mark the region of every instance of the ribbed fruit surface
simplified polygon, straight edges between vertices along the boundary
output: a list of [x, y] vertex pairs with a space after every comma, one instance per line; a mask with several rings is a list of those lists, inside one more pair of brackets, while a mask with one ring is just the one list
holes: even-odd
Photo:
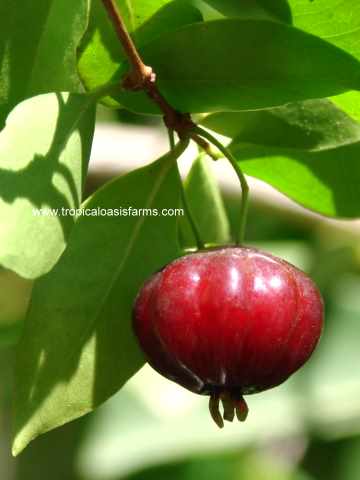
[[323, 322], [323, 302], [317, 287], [307, 275], [292, 265], [267, 253], [252, 248], [226, 247], [202, 251], [175, 260], [150, 278], [143, 287], [135, 302], [133, 323], [135, 332], [150, 364], [161, 374], [194, 392], [222, 399], [226, 397], [241, 401], [242, 395], [258, 392], [280, 384], [305, 363], [313, 351], [321, 334]]

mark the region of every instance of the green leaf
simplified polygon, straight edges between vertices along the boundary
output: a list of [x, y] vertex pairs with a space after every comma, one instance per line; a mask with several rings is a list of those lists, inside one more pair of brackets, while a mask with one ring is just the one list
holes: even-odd
[[[120, 64], [124, 63], [126, 59], [114, 29], [108, 18], [101, 1], [93, 1], [91, 10], [89, 28], [80, 48], [79, 59], [79, 72], [84, 84], [89, 91], [104, 84], [117, 72]], [[184, 25], [203, 20], [199, 11], [182, 0], [173, 1], [167, 0], [160, 0], [148, 2], [129, 0], [116, 0], [128, 29], [132, 34], [138, 48], [143, 46], [165, 33], [170, 32]], [[107, 97], [104, 103], [109, 106], [119, 106], [119, 103]]]
[[[360, 64], [351, 56], [318, 38], [286, 25], [274, 22], [236, 19], [226, 19], [209, 22], [193, 24], [166, 35], [146, 46], [142, 51], [146, 63], [152, 65], [157, 73], [159, 88], [173, 106], [181, 111], [200, 112], [255, 109], [279, 105], [290, 102], [333, 95], [360, 88]], [[157, 112], [156, 108], [151, 106], [143, 93], [122, 92], [117, 98], [126, 108], [146, 112]], [[88, 75], [97, 76], [96, 69]], [[234, 44], [236, 48], [234, 55], [227, 54], [234, 50]]]
[[0, 216], [2, 226], [0, 230], [0, 264], [26, 278], [35, 278], [49, 271], [56, 262], [63, 251], [75, 220], [73, 216], [55, 215], [55, 211], [45, 215], [39, 215], [36, 209], [78, 208], [82, 200], [82, 191], [90, 154], [95, 118], [94, 99], [88, 95], [66, 94], [46, 94], [26, 100], [15, 108], [8, 117], [6, 126], [0, 134]]
[[204, 0], [210, 5], [226, 16], [243, 18], [248, 15], [257, 18], [269, 16], [287, 23], [292, 23], [295, 27], [322, 38], [360, 59], [360, 44], [359, 40], [360, 30], [360, 3], [356, 0], [309, 0], [263, 0]]
[[22, 328], [22, 323], [25, 317], [31, 293], [32, 286], [32, 282], [22, 278], [10, 271], [0, 268], [0, 349], [17, 343], [20, 337]]
[[32, 286], [32, 281], [26, 280], [20, 277], [13, 272], [0, 268], [0, 329], [4, 326], [15, 324], [24, 319], [30, 298]]
[[24, 0], [20, 3], [9, 0], [2, 0], [0, 6], [0, 131], [2, 128], [7, 115], [15, 105], [24, 99], [43, 93], [54, 91], [62, 91], [81, 92], [82, 88], [78, 77], [76, 65], [76, 48], [87, 26], [88, 6], [88, 0], [44, 0], [40, 1]]
[[268, 183], [289, 197], [307, 208], [328, 216], [352, 218], [360, 216], [359, 194], [360, 174], [359, 160], [360, 152], [360, 125], [334, 106], [329, 100], [315, 100], [257, 112], [247, 112], [227, 113], [211, 115], [204, 120], [204, 125], [220, 133], [235, 138], [230, 146], [233, 153], [239, 161], [243, 171]]
[[[356, 0], [317, 0], [313, 2], [306, 0], [291, 0], [289, 1], [293, 15], [293, 21], [295, 26], [303, 30], [320, 37], [332, 44], [342, 49], [356, 58], [360, 61], [360, 3]], [[358, 92], [352, 92], [333, 100], [350, 115], [357, 119], [360, 119], [360, 98]]]
[[[82, 216], [76, 224], [66, 251], [59, 262], [49, 274], [36, 282], [22, 340], [18, 350], [16, 381], [14, 454], [18, 453], [36, 436], [89, 412], [116, 392], [138, 369], [144, 361], [130, 328], [132, 305], [135, 297], [142, 283], [154, 272], [180, 254], [177, 242], [177, 223], [175, 217], [163, 216], [134, 215], [134, 209], [150, 209], [177, 208], [180, 201], [180, 185], [176, 165], [176, 158], [185, 148], [181, 143], [177, 150], [154, 163], [113, 181], [94, 194], [84, 206], [88, 212], [93, 211], [95, 216]], [[127, 209], [131, 207], [133, 214], [125, 216], [110, 215], [109, 209]], [[97, 209], [106, 209], [108, 216], [96, 216]]]
[[127, 26], [130, 32], [135, 32], [137, 28], [144, 24], [147, 21], [160, 9], [169, 3], [172, 0], [153, 0], [150, 2], [142, 0], [115, 0]]
[[360, 217], [360, 206], [359, 202], [360, 194], [360, 169], [359, 165], [360, 151], [360, 142], [329, 150], [319, 151], [297, 151], [293, 149], [281, 149], [273, 147], [245, 147], [237, 146], [233, 151], [244, 173], [263, 180], [296, 202], [309, 209], [330, 217], [355, 218]]
[[308, 150], [317, 150], [328, 149], [360, 141], [360, 124], [355, 121], [334, 105], [330, 100], [311, 100], [289, 104], [280, 107], [255, 111], [217, 113], [205, 117], [201, 123], [206, 127], [232, 139], [234, 145], [242, 143], [257, 145]]
[[22, 329], [22, 322], [17, 322], [19, 323], [7, 324], [2, 325], [0, 322], [0, 351], [4, 348], [6, 349], [14, 346], [18, 343], [21, 337]]
[[273, 0], [270, 2], [266, 0], [205, 0], [207, 4], [211, 5], [215, 9], [219, 11], [225, 16], [234, 17], [266, 18], [274, 20], [280, 20], [291, 24], [291, 12], [287, 0]]
[[[230, 229], [226, 211], [218, 184], [209, 164], [209, 160], [205, 156], [201, 155], [194, 163], [186, 180], [185, 185], [185, 192], [188, 204], [194, 219], [198, 227], [201, 238], [205, 243], [211, 243], [220, 244], [229, 242], [230, 238]], [[196, 243], [189, 223], [185, 217], [180, 217], [180, 236], [182, 239], [182, 244], [187, 247], [196, 245]]]
[[356, 91], [351, 91], [331, 98], [332, 101], [342, 109], [350, 116], [357, 121], [360, 122], [360, 92]]
[[289, 0], [293, 18], [293, 24], [297, 27], [303, 30], [320, 37], [351, 54], [360, 60], [360, 3], [356, 0], [317, 0], [313, 2], [309, 2], [309, 0]]
[[217, 19], [222, 18], [225, 16], [222, 14], [217, 10], [213, 8], [204, 0], [185, 0], [188, 4], [192, 5], [200, 11], [204, 21], [209, 21]]

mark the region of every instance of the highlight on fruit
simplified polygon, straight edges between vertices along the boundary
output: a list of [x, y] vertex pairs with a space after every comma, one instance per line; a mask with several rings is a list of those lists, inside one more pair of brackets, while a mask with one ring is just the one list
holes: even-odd
[[[133, 321], [134, 331], [150, 365], [162, 375], [195, 393], [210, 396], [209, 407], [211, 416], [221, 429], [224, 424], [223, 420], [232, 421], [235, 416], [242, 422], [246, 419], [249, 410], [243, 396], [272, 388], [282, 383], [308, 360], [318, 343], [323, 328], [323, 300], [315, 284], [306, 274], [287, 262], [270, 254], [253, 248], [237, 247], [224, 247], [199, 251], [177, 259], [152, 276], [141, 289], [134, 304]], [[221, 401], [224, 414], [219, 413]]]

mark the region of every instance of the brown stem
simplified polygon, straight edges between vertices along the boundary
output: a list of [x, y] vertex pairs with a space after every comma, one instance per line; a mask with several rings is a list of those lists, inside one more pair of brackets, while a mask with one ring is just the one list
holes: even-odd
[[149, 73], [147, 68], [143, 62], [139, 54], [131, 37], [128, 32], [125, 24], [116, 4], [114, 0], [102, 0], [104, 6], [108, 13], [109, 17], [112, 22], [118, 37], [124, 49], [126, 55], [133, 68], [134, 72], [137, 72], [141, 79], [145, 79]]
[[132, 69], [122, 82], [123, 88], [134, 91], [138, 90], [142, 90], [156, 103], [163, 114], [164, 118], [164, 122], [168, 129], [176, 131], [180, 139], [187, 138], [191, 138], [203, 149], [208, 153], [212, 151], [208, 142], [192, 131], [196, 126], [189, 114], [179, 112], [172, 107], [158, 89], [156, 85], [156, 74], [150, 66], [145, 65], [127, 29], [120, 12], [114, 0], [102, 0], [104, 6], [114, 26], [116, 32]]

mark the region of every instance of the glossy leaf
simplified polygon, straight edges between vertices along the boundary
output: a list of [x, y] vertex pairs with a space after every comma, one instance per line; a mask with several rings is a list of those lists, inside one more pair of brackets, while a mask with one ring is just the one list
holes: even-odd
[[315, 100], [257, 112], [247, 112], [227, 113], [211, 115], [204, 120], [204, 125], [222, 134], [233, 138], [231, 149], [238, 160], [244, 172], [268, 183], [295, 201], [312, 210], [330, 216], [351, 218], [360, 216], [359, 190], [360, 172], [358, 159], [360, 155], [360, 125], [349, 117], [327, 100]]
[[24, 99], [43, 93], [54, 91], [62, 91], [81, 92], [82, 88], [78, 77], [76, 65], [76, 48], [87, 26], [88, 8], [88, 0], [44, 0], [40, 1], [24, 0], [20, 3], [9, 0], [2, 0], [0, 5], [0, 130], [2, 129], [7, 115], [15, 105]]
[[215, 9], [219, 11], [224, 15], [231, 17], [235, 17], [266, 18], [274, 20], [280, 20], [289, 23], [291, 22], [291, 11], [289, 6], [287, 0], [273, 0], [270, 2], [266, 0], [205, 0], [207, 4], [211, 5]]
[[[41, 434], [89, 412], [116, 392], [134, 374], [144, 361], [130, 328], [132, 305], [138, 290], [146, 278], [178, 255], [176, 218], [167, 216], [134, 215], [135, 209], [152, 209], [177, 208], [180, 200], [179, 179], [175, 165], [175, 156], [183, 150], [181, 145], [175, 153], [169, 154], [152, 164], [113, 181], [94, 194], [83, 206], [90, 212], [107, 212], [108, 216], [82, 216], [77, 222], [66, 250], [60, 261], [50, 273], [36, 282], [22, 340], [18, 350], [16, 381], [14, 454], [19, 453], [32, 439]], [[109, 209], [132, 208], [132, 214], [124, 216], [110, 215]]]
[[[295, 26], [303, 30], [318, 36], [349, 53], [360, 61], [360, 3], [356, 0], [345, 0], [341, 1], [335, 0], [317, 0], [313, 2], [306, 0], [289, 0], [293, 16], [293, 21]], [[349, 114], [355, 116], [358, 120], [360, 117], [360, 104], [358, 92], [353, 92], [345, 97], [342, 96], [334, 101]]]
[[[146, 62], [153, 66], [158, 75], [158, 84], [160, 89], [174, 107], [182, 111], [199, 112], [254, 109], [280, 105], [288, 102], [329, 96], [360, 88], [360, 64], [352, 57], [320, 39], [283, 24], [274, 22], [233, 19], [227, 19], [210, 22], [193, 24], [163, 36], [145, 47], [142, 51]], [[118, 98], [125, 107], [138, 111], [157, 112], [142, 93], [123, 92]], [[88, 73], [97, 76], [96, 69]], [[234, 50], [234, 44], [236, 48], [234, 55], [228, 53]]]
[[360, 91], [350, 91], [338, 96], [332, 97], [332, 101], [347, 113], [351, 117], [360, 123]]
[[204, 0], [210, 5], [226, 16], [242, 18], [247, 15], [257, 18], [264, 14], [287, 23], [292, 23], [295, 27], [320, 37], [341, 48], [360, 59], [360, 44], [359, 40], [360, 30], [360, 3], [356, 0], [285, 0], [237, 0]]
[[360, 217], [360, 168], [359, 164], [360, 150], [360, 142], [350, 144], [333, 149], [320, 151], [305, 151], [290, 149], [282, 149], [274, 147], [245, 147], [238, 145], [233, 151], [243, 170], [247, 174], [258, 178], [268, 183], [284, 194], [298, 203], [309, 209], [327, 216], [347, 218], [355, 218]]
[[[281, 20], [289, 23], [309, 33], [316, 35], [349, 53], [360, 60], [360, 3], [356, 0], [317, 0], [312, 2], [308, 0], [279, 0], [273, 1], [259, 0], [255, 2], [246, 0], [206, 0], [208, 4], [212, 5], [219, 9], [224, 15], [242, 18], [247, 15], [259, 16], [265, 10], [272, 13]], [[339, 106], [345, 109], [347, 113], [360, 120], [360, 104], [358, 92], [352, 92], [352, 96], [342, 97], [338, 99], [334, 99]]]
[[172, 0], [153, 0], [150, 2], [142, 0], [115, 0], [127, 26], [130, 32], [135, 32], [137, 28], [143, 24], [147, 21], [160, 9], [169, 3]]
[[41, 215], [35, 209], [45, 209], [78, 208], [82, 200], [82, 193], [92, 141], [95, 119], [94, 99], [88, 95], [66, 94], [46, 94], [26, 100], [15, 108], [8, 117], [6, 126], [0, 134], [0, 216], [1, 220], [0, 239], [0, 264], [26, 278], [35, 278], [49, 271], [56, 262], [63, 251], [75, 220], [74, 216], [65, 216], [53, 214]]
[[[185, 192], [190, 210], [198, 227], [201, 238], [205, 243], [214, 243], [218, 244], [230, 242], [230, 229], [226, 211], [218, 184], [209, 164], [209, 160], [205, 156], [200, 156], [194, 163], [185, 182]], [[180, 218], [180, 232], [184, 247], [197, 246], [188, 221], [185, 216]]]
[[[81, 46], [79, 56], [79, 72], [86, 88], [90, 90], [106, 83], [117, 71], [120, 64], [125, 62], [125, 57], [113, 27], [108, 18], [101, 1], [93, 1], [91, 11], [89, 28]], [[137, 47], [143, 46], [163, 34], [176, 29], [186, 24], [201, 21], [202, 17], [197, 9], [181, 0], [174, 1], [166, 0], [158, 0], [150, 2], [146, 2], [139, 0], [118, 0], [117, 4], [126, 24], [136, 43]], [[109, 106], [118, 106], [117, 102], [107, 97], [104, 102]]]
[[299, 28], [322, 38], [353, 55], [360, 60], [360, 3], [356, 0], [316, 0], [312, 2], [308, 0], [289, 0], [293, 19], [293, 24]]
[[220, 19], [224, 17], [224, 15], [222, 14], [217, 10], [212, 7], [204, 0], [183, 0], [187, 3], [193, 6], [199, 10], [200, 11], [204, 21], [210, 21]]
[[201, 123], [208, 128], [233, 139], [234, 144], [243, 143], [258, 145], [309, 150], [317, 150], [328, 149], [360, 141], [360, 124], [347, 115], [330, 101], [326, 99], [322, 100], [311, 100], [290, 104], [284, 106], [256, 111], [218, 113], [207, 116]]

